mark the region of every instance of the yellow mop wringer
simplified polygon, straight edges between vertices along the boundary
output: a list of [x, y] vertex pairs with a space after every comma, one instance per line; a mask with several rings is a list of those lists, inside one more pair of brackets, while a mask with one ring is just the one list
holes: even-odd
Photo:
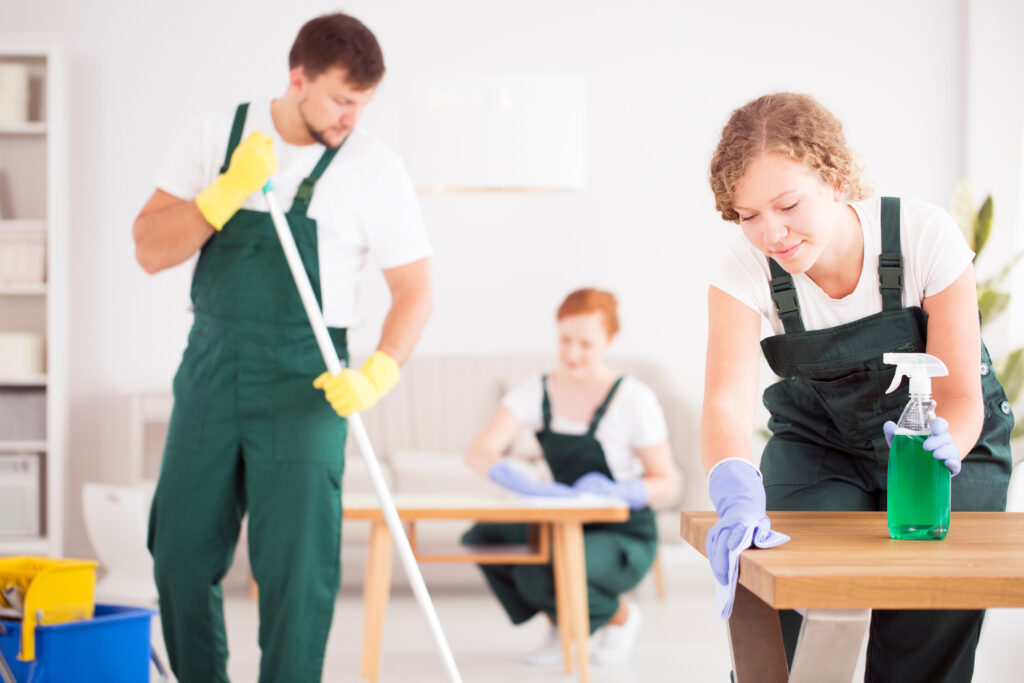
[[20, 617], [22, 624], [18, 660], [32, 662], [35, 658], [35, 626], [63, 623], [92, 618], [94, 611], [94, 595], [97, 561], [20, 556], [0, 558], [0, 617]]

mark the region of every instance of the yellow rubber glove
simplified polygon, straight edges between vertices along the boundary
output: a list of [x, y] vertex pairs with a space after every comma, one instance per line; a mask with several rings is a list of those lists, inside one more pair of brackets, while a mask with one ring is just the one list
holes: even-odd
[[316, 378], [313, 384], [314, 388], [323, 389], [325, 393], [325, 398], [339, 416], [346, 417], [371, 407], [385, 394], [396, 385], [400, 377], [400, 371], [397, 362], [387, 354], [378, 350], [373, 353], [358, 372], [345, 368], [340, 374], [335, 375], [325, 372]]
[[231, 157], [228, 169], [198, 195], [195, 200], [197, 206], [204, 217], [218, 232], [240, 208], [247, 197], [262, 188], [271, 175], [277, 171], [277, 160], [273, 148], [273, 141], [268, 135], [258, 132], [253, 132], [237, 146]]

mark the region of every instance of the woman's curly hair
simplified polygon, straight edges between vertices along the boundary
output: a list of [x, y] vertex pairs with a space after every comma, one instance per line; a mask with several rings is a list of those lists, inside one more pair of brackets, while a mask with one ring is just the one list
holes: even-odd
[[804, 164], [815, 170], [822, 181], [843, 190], [847, 200], [855, 201], [870, 195], [871, 191], [862, 178], [863, 165], [858, 156], [847, 146], [839, 120], [813, 98], [805, 94], [782, 92], [762, 96], [733, 111], [725, 127], [711, 162], [709, 179], [718, 210], [726, 221], [739, 222], [739, 215], [734, 208], [734, 192], [749, 163], [766, 153], [778, 153], [795, 162]]

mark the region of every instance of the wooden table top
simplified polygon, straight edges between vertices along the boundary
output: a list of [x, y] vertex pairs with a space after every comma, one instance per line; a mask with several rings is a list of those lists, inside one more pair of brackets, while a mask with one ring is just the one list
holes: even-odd
[[[792, 541], [772, 549], [751, 549], [741, 554], [739, 582], [773, 608], [902, 609], [1024, 607], [1024, 513], [974, 512], [952, 512], [949, 535], [942, 541], [893, 540], [889, 536], [884, 512], [814, 512], [770, 512], [772, 528], [790, 536]], [[714, 511], [683, 511], [681, 529], [683, 538], [703, 554], [706, 535], [718, 518]]]
[[[623, 522], [628, 520], [630, 511], [624, 502], [616, 498], [586, 494], [581, 496], [564, 498], [529, 496], [503, 497], [476, 495], [440, 494], [393, 494], [393, 501], [400, 518], [409, 521], [429, 519], [469, 519], [487, 522], [541, 522], [564, 521], [597, 522]], [[343, 518], [347, 520], [384, 520], [375, 494], [352, 494], [342, 496]]]

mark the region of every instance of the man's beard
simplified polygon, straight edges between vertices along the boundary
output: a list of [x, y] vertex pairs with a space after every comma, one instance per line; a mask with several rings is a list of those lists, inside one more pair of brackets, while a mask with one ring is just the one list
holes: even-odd
[[325, 131], [319, 131], [313, 128], [307, 119], [303, 110], [302, 104], [301, 102], [298, 110], [302, 121], [309, 135], [318, 143], [326, 147], [331, 148], [340, 146], [340, 142], [336, 145], [332, 145], [325, 139]]

